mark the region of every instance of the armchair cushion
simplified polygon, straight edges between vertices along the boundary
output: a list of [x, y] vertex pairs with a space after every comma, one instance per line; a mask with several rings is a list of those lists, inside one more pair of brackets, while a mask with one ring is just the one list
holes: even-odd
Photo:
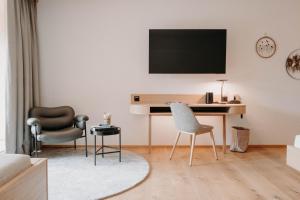
[[70, 127], [64, 129], [52, 131], [44, 131], [44, 129], [40, 135], [38, 135], [38, 141], [41, 141], [49, 144], [54, 143], [59, 143], [71, 141], [79, 138], [82, 136], [83, 132], [80, 128], [76, 128]]
[[43, 130], [57, 130], [62, 129], [73, 126], [73, 121], [75, 113], [72, 107], [66, 106], [63, 106], [59, 107], [55, 107], [51, 108], [47, 107], [36, 107], [31, 110], [29, 114], [29, 116], [33, 118], [37, 118], [40, 120], [41, 126]]

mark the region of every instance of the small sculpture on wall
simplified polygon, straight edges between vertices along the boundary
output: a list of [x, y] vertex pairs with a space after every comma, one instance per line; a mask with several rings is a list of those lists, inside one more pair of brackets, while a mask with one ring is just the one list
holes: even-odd
[[260, 38], [259, 38], [257, 42], [256, 43], [256, 51], [259, 56], [263, 58], [268, 58], [272, 57], [275, 54], [276, 50], [276, 45], [275, 40], [268, 36], [264, 36]]
[[289, 55], [286, 61], [286, 70], [289, 76], [293, 78], [293, 79], [300, 80], [300, 49], [295, 49], [297, 50], [292, 51]]

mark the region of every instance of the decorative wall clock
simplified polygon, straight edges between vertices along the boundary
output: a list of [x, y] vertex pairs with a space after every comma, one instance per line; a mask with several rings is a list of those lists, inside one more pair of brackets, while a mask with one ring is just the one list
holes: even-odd
[[264, 36], [259, 39], [258, 40], [256, 43], [256, 51], [259, 56], [263, 58], [269, 58], [273, 56], [275, 54], [276, 50], [276, 45], [275, 40], [268, 36]]
[[300, 80], [300, 49], [295, 49], [297, 50], [292, 51], [289, 55], [286, 61], [286, 70], [289, 76], [293, 78], [293, 79]]

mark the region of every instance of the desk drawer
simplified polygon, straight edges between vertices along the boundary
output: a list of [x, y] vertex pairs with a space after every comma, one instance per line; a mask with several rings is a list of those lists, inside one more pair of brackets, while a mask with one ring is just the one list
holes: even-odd
[[[229, 111], [229, 107], [191, 107], [192, 111], [196, 113], [227, 113]], [[150, 113], [171, 113], [171, 111], [170, 107], [150, 107]]]

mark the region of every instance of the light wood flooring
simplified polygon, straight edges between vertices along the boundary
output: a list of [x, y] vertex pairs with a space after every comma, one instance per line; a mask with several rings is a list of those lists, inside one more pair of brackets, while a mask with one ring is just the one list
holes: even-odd
[[224, 156], [218, 148], [219, 158], [218, 162], [214, 158], [213, 153], [211, 148], [196, 148], [194, 152], [193, 167], [188, 167], [189, 149], [181, 147], [176, 149], [172, 161], [169, 160], [169, 154], [172, 148], [153, 148], [152, 154], [148, 154], [146, 148], [127, 148], [127, 149], [141, 154], [148, 160], [151, 166], [151, 172], [148, 178], [136, 187], [119, 195], [109, 198], [112, 200], [145, 200], [149, 199], [160, 200], [192, 200], [196, 199], [207, 200], [237, 200], [235, 199], [248, 200], [262, 199], [271, 200], [290, 200], [288, 199], [300, 200], [300, 173], [285, 165], [286, 153], [286, 148], [252, 148], [246, 153], [235, 153], [229, 152]]

